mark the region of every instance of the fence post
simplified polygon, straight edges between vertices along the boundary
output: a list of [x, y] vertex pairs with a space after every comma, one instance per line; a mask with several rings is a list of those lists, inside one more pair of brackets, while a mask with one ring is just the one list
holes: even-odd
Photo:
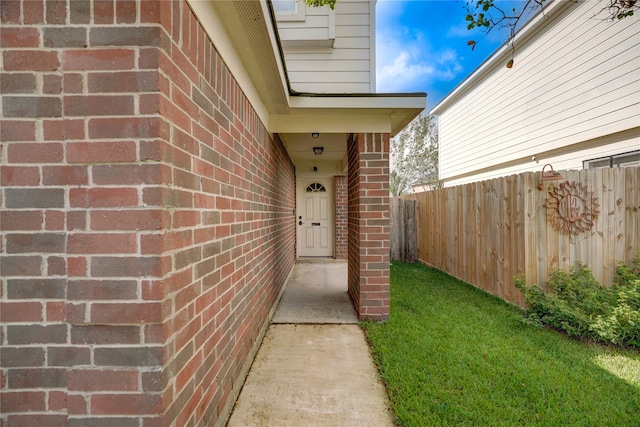
[[417, 262], [417, 202], [413, 200], [395, 198], [391, 198], [390, 203], [391, 238], [390, 251], [392, 261]]

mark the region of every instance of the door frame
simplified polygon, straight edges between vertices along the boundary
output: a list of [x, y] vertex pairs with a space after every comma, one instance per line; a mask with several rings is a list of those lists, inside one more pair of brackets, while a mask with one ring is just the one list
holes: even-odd
[[[302, 175], [296, 177], [296, 213], [295, 217], [296, 229], [296, 258], [318, 258], [335, 257], [335, 181], [333, 176]], [[303, 207], [303, 196], [308, 185], [315, 182], [321, 183], [327, 189], [328, 199], [328, 221], [329, 225], [328, 229], [328, 245], [330, 249], [330, 255], [316, 256], [300, 256], [301, 238], [301, 227], [298, 223]]]

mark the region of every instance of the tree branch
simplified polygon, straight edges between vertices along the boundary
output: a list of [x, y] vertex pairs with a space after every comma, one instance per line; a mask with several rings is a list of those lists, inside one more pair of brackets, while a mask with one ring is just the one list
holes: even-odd
[[[544, 7], [547, 0], [527, 0], [520, 9], [513, 8], [511, 12], [507, 12], [497, 5], [495, 0], [466, 0], [466, 15], [465, 19], [468, 23], [467, 27], [469, 31], [475, 28], [483, 30], [484, 34], [482, 38], [486, 37], [490, 32], [496, 28], [509, 28], [509, 36], [506, 42], [511, 43], [512, 51], [512, 56], [507, 64], [507, 68], [513, 67], [513, 58], [515, 51], [513, 40], [517, 31], [522, 23], [525, 16], [539, 8], [544, 11]], [[599, 0], [609, 3], [601, 11], [608, 13], [608, 19], [613, 20], [619, 20], [628, 17], [633, 16], [635, 12], [640, 11], [640, 5], [637, 0]], [[466, 43], [474, 49], [478, 41], [471, 40]]]

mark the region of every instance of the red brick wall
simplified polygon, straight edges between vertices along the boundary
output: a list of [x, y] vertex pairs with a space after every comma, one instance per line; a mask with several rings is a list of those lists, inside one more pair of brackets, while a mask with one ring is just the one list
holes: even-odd
[[348, 206], [347, 202], [348, 190], [348, 183], [347, 176], [335, 176], [334, 183], [335, 207], [335, 259], [347, 259], [348, 251]]
[[1, 340], [2, 421], [7, 425], [83, 425], [106, 422], [128, 425], [214, 424], [229, 406], [233, 388], [241, 384], [240, 373], [294, 262], [295, 225], [295, 190], [293, 166], [281, 142], [270, 138], [238, 86], [184, 2], [130, 1], [2, 1], [0, 8], [2, 55], [2, 119], [0, 126], [2, 165], [2, 261]]
[[360, 319], [383, 320], [389, 317], [389, 237], [390, 233], [389, 218], [389, 182], [388, 178], [389, 160], [389, 134], [356, 134], [349, 137], [348, 144], [348, 160], [349, 164], [348, 183], [348, 265], [348, 288]]

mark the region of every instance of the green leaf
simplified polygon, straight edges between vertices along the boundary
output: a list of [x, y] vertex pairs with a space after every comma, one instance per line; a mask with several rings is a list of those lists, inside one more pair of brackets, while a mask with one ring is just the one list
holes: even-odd
[[335, 6], [336, 0], [304, 0], [307, 5], [311, 7], [320, 7], [325, 5], [329, 5], [332, 10], [333, 10]]

